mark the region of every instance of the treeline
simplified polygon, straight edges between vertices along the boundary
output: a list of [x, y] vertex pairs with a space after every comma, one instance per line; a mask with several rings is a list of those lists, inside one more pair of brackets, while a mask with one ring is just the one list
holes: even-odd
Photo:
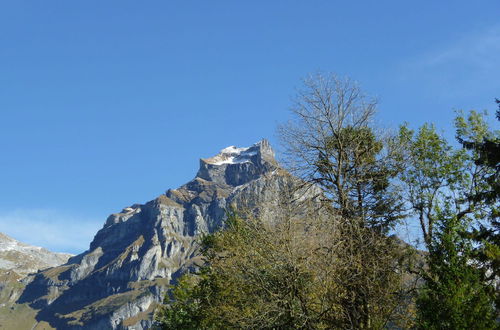
[[[301, 180], [298, 188], [284, 191], [280, 210], [273, 221], [265, 221], [240, 209], [230, 213], [225, 230], [203, 237], [201, 244], [205, 264], [195, 273], [182, 276], [155, 315], [158, 326], [165, 329], [380, 329], [384, 328], [455, 329], [497, 329], [500, 303], [498, 286], [500, 257], [499, 233], [500, 197], [500, 134], [488, 128], [486, 115], [478, 112], [457, 113], [455, 121], [457, 143], [453, 144], [442, 137], [431, 123], [414, 130], [404, 123], [395, 133], [385, 131], [374, 125], [376, 101], [364, 95], [355, 82], [330, 75], [319, 74], [305, 79], [303, 88], [298, 91], [292, 109], [292, 120], [278, 128], [285, 152], [285, 167]], [[403, 220], [418, 223], [426, 250], [420, 251], [388, 234]], [[321, 188], [322, 193], [312, 201], [296, 197], [306, 184]], [[496, 116], [500, 121], [500, 108]]]

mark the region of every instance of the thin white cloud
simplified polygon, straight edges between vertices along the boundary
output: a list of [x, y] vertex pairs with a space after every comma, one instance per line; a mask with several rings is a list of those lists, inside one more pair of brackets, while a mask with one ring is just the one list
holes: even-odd
[[[445, 97], [457, 97], [466, 95], [473, 96], [488, 94], [498, 92], [500, 75], [500, 25], [496, 25], [489, 28], [468, 34], [444, 44], [440, 47], [428, 50], [411, 59], [406, 60], [400, 68], [399, 75], [402, 79], [419, 80], [428, 90], [430, 95], [439, 95]], [[492, 102], [494, 95], [484, 102]]]
[[24, 243], [43, 247], [56, 252], [66, 252], [76, 254], [85, 251], [88, 247], [96, 232], [103, 226], [104, 219], [94, 219], [72, 215], [67, 212], [57, 210], [45, 209], [19, 209], [10, 211], [0, 211], [0, 231]]
[[494, 26], [487, 30], [468, 35], [441, 49], [436, 50], [424, 56], [421, 62], [425, 66], [433, 68], [438, 67], [452, 63], [473, 66], [478, 69], [483, 70], [500, 70], [500, 26]]

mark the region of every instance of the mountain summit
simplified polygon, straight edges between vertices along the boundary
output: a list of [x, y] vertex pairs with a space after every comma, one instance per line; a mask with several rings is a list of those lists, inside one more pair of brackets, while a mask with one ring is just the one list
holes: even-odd
[[237, 186], [248, 182], [257, 178], [267, 172], [273, 169], [277, 166], [274, 153], [267, 140], [263, 140], [247, 148], [238, 148], [233, 145], [222, 150], [216, 156], [209, 158], [200, 160], [200, 169], [195, 177], [221, 184], [226, 184], [232, 186]]
[[200, 234], [213, 232], [223, 228], [226, 217], [226, 210], [230, 207], [259, 210], [261, 217], [271, 217], [274, 211], [267, 205], [274, 205], [280, 198], [280, 192], [294, 180], [288, 173], [280, 168], [275, 159], [273, 150], [265, 139], [247, 148], [227, 147], [213, 157], [200, 160], [200, 167], [194, 179], [178, 188], [169, 190], [155, 199], [144, 204], [134, 204], [108, 217], [102, 229], [98, 231], [86, 252], [72, 258], [64, 265], [47, 270], [25, 279], [26, 288], [17, 303], [26, 304], [39, 311], [35, 320], [47, 322], [53, 327], [64, 329], [145, 329], [151, 327], [154, 308], [163, 299], [168, 285], [183, 273], [200, 265], [197, 240]]

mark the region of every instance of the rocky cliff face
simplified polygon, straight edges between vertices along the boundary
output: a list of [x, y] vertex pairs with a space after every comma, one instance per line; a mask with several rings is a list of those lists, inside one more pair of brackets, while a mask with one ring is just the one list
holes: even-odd
[[280, 199], [280, 192], [292, 186], [294, 179], [278, 166], [268, 142], [264, 140], [248, 148], [228, 147], [212, 158], [201, 159], [199, 171], [193, 180], [178, 188], [169, 190], [157, 198], [144, 204], [135, 204], [109, 216], [103, 227], [95, 236], [88, 251], [72, 258], [64, 265], [48, 269], [26, 279], [27, 286], [17, 303], [26, 303], [39, 310], [36, 320], [49, 322], [52, 327], [64, 329], [143, 329], [151, 326], [153, 310], [165, 295], [167, 285], [188, 269], [197, 267], [200, 262], [198, 254], [197, 237], [202, 233], [211, 233], [223, 227], [227, 210], [230, 206], [258, 211], [264, 217], [272, 217], [273, 207], [262, 209], [261, 205], [273, 205]]

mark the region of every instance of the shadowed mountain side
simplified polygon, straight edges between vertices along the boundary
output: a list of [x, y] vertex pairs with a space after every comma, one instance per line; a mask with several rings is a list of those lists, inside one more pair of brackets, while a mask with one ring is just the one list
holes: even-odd
[[[228, 147], [212, 158], [200, 160], [200, 168], [195, 178], [177, 189], [168, 190], [165, 194], [145, 204], [135, 204], [109, 217], [90, 245], [89, 250], [70, 259], [67, 264], [40, 272], [26, 280], [27, 286], [17, 303], [29, 303], [31, 307], [39, 309], [37, 320], [50, 322], [50, 326], [67, 329], [110, 329], [125, 328], [144, 329], [151, 326], [154, 306], [163, 299], [169, 283], [187, 270], [196, 268], [201, 262], [198, 252], [197, 238], [203, 233], [211, 233], [223, 227], [227, 208], [245, 209], [258, 213], [261, 217], [271, 219], [279, 210], [278, 202], [282, 197], [282, 192], [291, 190], [299, 182], [279, 167], [274, 158], [274, 154], [266, 139], [248, 148]], [[310, 196], [319, 193], [310, 191]]]

